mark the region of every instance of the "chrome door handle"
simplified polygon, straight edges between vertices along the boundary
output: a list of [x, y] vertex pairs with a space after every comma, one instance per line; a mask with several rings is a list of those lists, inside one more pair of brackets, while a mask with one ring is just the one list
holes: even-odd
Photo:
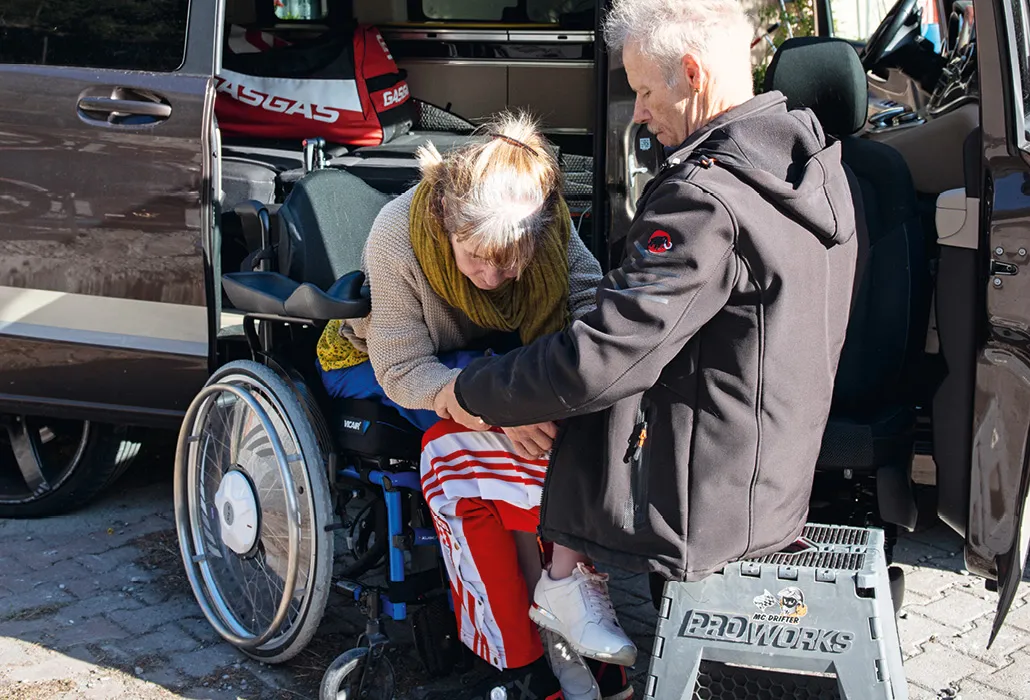
[[171, 114], [171, 105], [143, 100], [134, 100], [105, 97], [82, 97], [78, 103], [78, 107], [84, 111], [91, 112], [98, 112], [108, 114], [116, 113], [154, 117], [160, 119], [167, 119]]

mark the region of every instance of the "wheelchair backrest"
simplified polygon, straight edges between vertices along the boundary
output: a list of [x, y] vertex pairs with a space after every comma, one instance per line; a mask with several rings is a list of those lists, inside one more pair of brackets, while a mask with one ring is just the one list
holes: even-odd
[[354, 175], [340, 170], [325, 169], [311, 172], [295, 183], [277, 214], [279, 272], [296, 281], [311, 283], [324, 290], [344, 275], [360, 268], [363, 248], [375, 218], [391, 197], [376, 190]]

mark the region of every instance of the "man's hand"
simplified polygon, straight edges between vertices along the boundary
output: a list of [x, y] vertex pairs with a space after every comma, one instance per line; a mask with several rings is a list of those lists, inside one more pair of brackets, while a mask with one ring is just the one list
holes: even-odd
[[461, 407], [456, 398], [454, 389], [456, 380], [452, 380], [439, 392], [434, 400], [434, 410], [440, 418], [452, 420], [471, 430], [480, 431], [488, 431], [490, 427], [479, 418], [471, 415]]
[[511, 441], [517, 454], [521, 457], [527, 459], [538, 459], [543, 457], [551, 448], [557, 433], [557, 425], [551, 421], [532, 425], [506, 428], [501, 428]]

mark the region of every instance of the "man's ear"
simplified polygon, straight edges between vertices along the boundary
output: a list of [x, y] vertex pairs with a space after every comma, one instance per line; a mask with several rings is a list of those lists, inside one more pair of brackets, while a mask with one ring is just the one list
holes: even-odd
[[705, 88], [704, 83], [707, 78], [707, 76], [701, 66], [692, 54], [685, 54], [681, 60], [682, 77], [686, 80], [686, 85], [689, 90], [693, 92], [698, 92]]

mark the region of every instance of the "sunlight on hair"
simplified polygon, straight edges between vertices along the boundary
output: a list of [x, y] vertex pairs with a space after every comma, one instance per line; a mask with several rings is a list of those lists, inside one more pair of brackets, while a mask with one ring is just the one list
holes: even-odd
[[[503, 112], [476, 131], [484, 139], [442, 155], [431, 144], [419, 149], [417, 156], [423, 176], [434, 188], [437, 212], [449, 233], [461, 241], [470, 243], [476, 254], [500, 268], [523, 270], [532, 258], [537, 239], [552, 221], [555, 202], [561, 183], [560, 169], [534, 119], [525, 112]], [[506, 138], [491, 137], [492, 133]]]

